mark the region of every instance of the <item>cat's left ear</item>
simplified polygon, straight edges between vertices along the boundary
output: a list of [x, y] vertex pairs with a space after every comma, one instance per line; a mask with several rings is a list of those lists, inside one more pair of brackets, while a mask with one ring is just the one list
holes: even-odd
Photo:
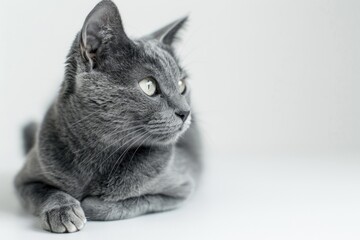
[[103, 0], [96, 5], [86, 18], [81, 31], [80, 36], [80, 47], [82, 55], [90, 64], [91, 68], [93, 68], [95, 63], [99, 60], [101, 56], [103, 51], [107, 45], [114, 42], [117, 43], [122, 43], [130, 41], [124, 31], [124, 30], [119, 12], [115, 4], [110, 0]]
[[178, 34], [179, 30], [183, 28], [188, 20], [188, 16], [185, 16], [169, 24], [150, 34], [144, 37], [144, 39], [156, 39], [165, 44], [166, 45], [172, 46], [172, 45], [178, 38]]

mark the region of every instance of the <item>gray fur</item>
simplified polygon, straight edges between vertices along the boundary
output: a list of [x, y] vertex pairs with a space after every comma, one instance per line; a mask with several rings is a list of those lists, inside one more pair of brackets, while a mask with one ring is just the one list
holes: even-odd
[[[173, 51], [172, 40], [187, 19], [182, 19], [153, 34], [140, 39], [130, 40], [125, 34], [117, 8], [111, 1], [101, 1], [86, 18], [83, 28], [74, 41], [68, 56], [65, 77], [59, 94], [47, 112], [37, 135], [32, 126], [25, 131], [27, 146], [32, 146], [24, 166], [15, 179], [16, 189], [25, 208], [39, 216], [44, 229], [54, 232], [73, 232], [82, 229], [87, 220], [113, 220], [133, 217], [152, 212], [171, 210], [181, 205], [193, 191], [200, 173], [200, 145], [196, 121], [192, 112], [184, 123], [175, 113], [190, 111], [190, 89], [188, 81], [186, 90], [183, 95], [179, 93], [177, 82], [188, 75], [181, 67]], [[138, 81], [150, 76], [157, 80], [160, 91], [153, 97], [146, 96], [139, 87]], [[159, 38], [160, 32], [167, 35]], [[36, 142], [30, 141], [36, 137]]]

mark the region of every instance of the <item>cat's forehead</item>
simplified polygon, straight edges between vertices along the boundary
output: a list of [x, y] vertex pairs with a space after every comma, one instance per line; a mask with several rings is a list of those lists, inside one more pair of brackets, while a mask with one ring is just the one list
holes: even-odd
[[163, 72], [161, 73], [167, 75], [166, 77], [171, 78], [175, 80], [181, 78], [184, 73], [182, 71], [177, 60], [174, 55], [169, 52], [168, 50], [164, 49], [159, 41], [155, 40], [152, 40], [148, 41], [142, 42], [142, 47], [145, 54], [145, 55], [151, 59], [151, 63], [153, 64], [155, 68], [159, 68], [157, 69]]

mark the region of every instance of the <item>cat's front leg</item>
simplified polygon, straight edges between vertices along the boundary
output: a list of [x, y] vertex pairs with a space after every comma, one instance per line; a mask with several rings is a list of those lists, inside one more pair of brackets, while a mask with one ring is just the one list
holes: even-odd
[[186, 199], [182, 198], [159, 194], [153, 195], [144, 195], [139, 197], [135, 197], [115, 202], [105, 201], [97, 197], [88, 197], [83, 200], [81, 204], [86, 216], [90, 220], [97, 220], [101, 221], [112, 220], [117, 220], [131, 218], [149, 213], [159, 212], [163, 211], [167, 211], [178, 207]]
[[86, 219], [83, 211], [78, 201], [70, 195], [51, 186], [40, 182], [36, 182], [32, 183], [28, 183], [17, 186], [18, 191], [26, 208], [33, 212], [34, 214], [39, 216], [40, 218], [42, 228], [48, 231], [59, 233], [71, 232], [75, 232], [83, 228], [86, 222]]
[[[18, 174], [15, 179], [15, 187], [24, 207], [35, 215], [40, 216], [41, 226], [46, 230], [57, 233], [70, 232], [74, 232], [83, 228], [86, 222], [86, 218], [78, 200], [69, 194], [53, 186], [45, 176], [46, 173], [43, 171], [38, 159], [36, 151], [33, 151], [28, 154], [28, 158], [22, 170]], [[53, 171], [48, 170], [53, 175]]]

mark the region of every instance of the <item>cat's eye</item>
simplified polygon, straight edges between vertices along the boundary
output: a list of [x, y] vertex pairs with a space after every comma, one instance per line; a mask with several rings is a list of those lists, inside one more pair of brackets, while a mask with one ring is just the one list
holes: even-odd
[[156, 91], [156, 82], [153, 78], [149, 77], [147, 77], [139, 82], [139, 85], [143, 92], [149, 96], [151, 96], [155, 95]]
[[183, 80], [179, 80], [178, 82], [179, 90], [181, 94], [184, 94], [186, 89], [185, 81]]

